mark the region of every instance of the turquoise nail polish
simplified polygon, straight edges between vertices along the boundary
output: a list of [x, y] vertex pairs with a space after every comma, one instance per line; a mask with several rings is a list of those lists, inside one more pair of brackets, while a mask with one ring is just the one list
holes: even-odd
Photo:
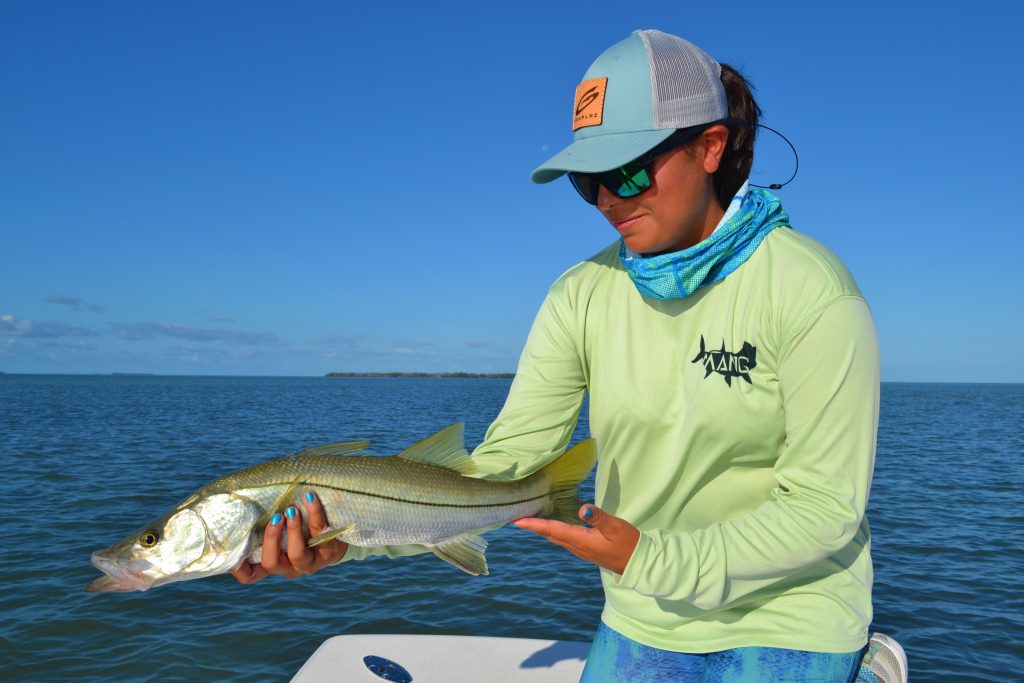
[[306, 502], [309, 503], [313, 503], [314, 501], [314, 494], [311, 492], [307, 492], [305, 495]]
[[290, 506], [286, 509], [285, 513], [288, 519], [295, 519], [297, 512], [296, 508]]
[[270, 524], [273, 526], [280, 524], [283, 518], [281, 514], [275, 513], [272, 518]]

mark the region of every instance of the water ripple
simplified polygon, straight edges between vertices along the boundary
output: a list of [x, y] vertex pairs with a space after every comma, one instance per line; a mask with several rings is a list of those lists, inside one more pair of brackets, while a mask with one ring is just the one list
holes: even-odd
[[[300, 581], [269, 580], [245, 588], [226, 576], [178, 584], [143, 594], [86, 594], [82, 586], [98, 574], [88, 564], [89, 553], [121, 537], [206, 482], [229, 471], [319, 443], [372, 438], [374, 453], [392, 453], [454, 421], [465, 421], [468, 444], [478, 443], [505, 400], [507, 380], [65, 377], [0, 376], [0, 493], [11, 506], [45, 522], [9, 524], [8, 547], [23, 551], [0, 554], [6, 585], [0, 600], [0, 669], [11, 679], [96, 681], [142, 679], [214, 681], [288, 678], [330, 636], [346, 633], [462, 634], [588, 640], [604, 603], [596, 569], [529, 534], [507, 527], [489, 535], [491, 576], [472, 578], [431, 556], [346, 564]], [[875, 561], [875, 628], [894, 634], [906, 646], [916, 680], [1007, 681], [1024, 668], [1024, 600], [1018, 585], [1024, 569], [1024, 516], [1020, 515], [1024, 476], [1024, 387], [1017, 385], [886, 385], [883, 389], [876, 476], [869, 507]], [[585, 411], [574, 440], [587, 434]]]

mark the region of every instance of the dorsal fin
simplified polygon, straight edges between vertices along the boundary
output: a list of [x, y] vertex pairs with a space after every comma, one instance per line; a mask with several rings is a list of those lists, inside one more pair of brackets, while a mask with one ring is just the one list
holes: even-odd
[[342, 442], [317, 446], [305, 449], [291, 457], [332, 456], [351, 455], [361, 452], [370, 442], [368, 441], [360, 441], [358, 442]]
[[505, 481], [510, 481], [516, 479], [516, 474], [518, 467], [517, 463], [513, 462], [506, 469], [499, 472], [490, 473], [480, 476], [479, 478], [484, 480]]
[[465, 475], [476, 473], [476, 466], [463, 447], [463, 435], [464, 427], [463, 423], [457, 423], [411, 446], [396, 456], [407, 461], [450, 469]]

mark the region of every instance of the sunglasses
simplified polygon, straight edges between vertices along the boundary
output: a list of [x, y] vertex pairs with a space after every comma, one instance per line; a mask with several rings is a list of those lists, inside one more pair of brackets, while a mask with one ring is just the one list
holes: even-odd
[[688, 143], [714, 123], [678, 130], [661, 143], [640, 157], [620, 167], [607, 171], [596, 173], [587, 173], [571, 172], [567, 174], [572, 184], [583, 199], [591, 205], [597, 204], [600, 187], [604, 187], [618, 198], [628, 198], [636, 196], [650, 188], [652, 184], [652, 173], [649, 167], [655, 159], [671, 151]]

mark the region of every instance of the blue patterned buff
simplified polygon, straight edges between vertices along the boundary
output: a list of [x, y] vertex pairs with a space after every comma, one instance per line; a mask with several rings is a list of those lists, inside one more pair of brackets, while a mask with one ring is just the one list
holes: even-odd
[[620, 243], [620, 259], [637, 289], [644, 296], [663, 300], [687, 297], [699, 288], [722, 280], [746, 261], [769, 232], [777, 227], [790, 227], [789, 218], [775, 195], [758, 188], [751, 189], [744, 194], [745, 184], [733, 201], [740, 200], [739, 207], [731, 216], [727, 213], [723, 223], [706, 239], [684, 250], [645, 258], [628, 250], [624, 243]]

